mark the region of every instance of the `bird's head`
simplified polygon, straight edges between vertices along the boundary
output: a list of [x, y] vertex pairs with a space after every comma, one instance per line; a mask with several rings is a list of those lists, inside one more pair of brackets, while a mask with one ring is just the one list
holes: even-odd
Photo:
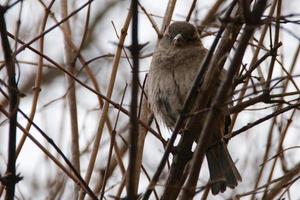
[[168, 26], [164, 34], [163, 39], [164, 40], [173, 45], [177, 47], [182, 47], [192, 45], [201, 44], [200, 38], [196, 27], [193, 25], [187, 22], [183, 21], [176, 21], [178, 22], [174, 22]]

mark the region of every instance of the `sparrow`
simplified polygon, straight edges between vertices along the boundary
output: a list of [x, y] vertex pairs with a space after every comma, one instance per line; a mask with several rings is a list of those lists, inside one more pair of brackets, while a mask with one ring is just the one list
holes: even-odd
[[[147, 83], [148, 101], [155, 116], [161, 119], [168, 129], [174, 129], [176, 121], [182, 111], [185, 99], [188, 95], [198, 71], [208, 51], [203, 45], [196, 27], [188, 22], [180, 21], [176, 21], [169, 25], [154, 52], [149, 71]], [[214, 195], [225, 191], [227, 187], [231, 188], [235, 188], [240, 180], [242, 179], [228, 151], [227, 146], [224, 142], [220, 142], [205, 151], [210, 175], [211, 190]], [[207, 143], [211, 144], [215, 143], [228, 133], [228, 127], [230, 123], [230, 117], [227, 104], [219, 112], [221, 121], [213, 133], [211, 139]], [[226, 73], [224, 69], [218, 79], [219, 85], [226, 75]], [[210, 103], [215, 94], [214, 90], [208, 96]], [[200, 124], [205, 122], [199, 121]], [[199, 134], [202, 132], [199, 129]]]

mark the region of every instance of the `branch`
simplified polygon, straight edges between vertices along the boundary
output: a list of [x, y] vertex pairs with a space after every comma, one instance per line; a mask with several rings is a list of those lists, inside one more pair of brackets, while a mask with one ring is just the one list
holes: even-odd
[[6, 24], [5, 20], [4, 15], [8, 8], [0, 6], [0, 31], [1, 37], [2, 47], [4, 54], [5, 62], [7, 70], [8, 80], [8, 84], [9, 102], [10, 100], [9, 107], [9, 125], [8, 148], [8, 160], [6, 174], [5, 176], [7, 181], [3, 182], [6, 187], [6, 193], [5, 200], [13, 200], [15, 195], [15, 185], [18, 181], [19, 178], [16, 175], [15, 160], [16, 162], [16, 138], [17, 116], [17, 111], [19, 103], [18, 88], [16, 80], [15, 67], [15, 61], [12, 55], [12, 53], [8, 39], [7, 32]]
[[130, 47], [133, 62], [132, 73], [132, 84], [131, 97], [130, 114], [131, 112], [130, 119], [130, 142], [129, 157], [129, 161], [127, 171], [128, 176], [127, 182], [128, 180], [127, 190], [128, 198], [133, 200], [137, 199], [138, 182], [139, 175], [136, 170], [137, 160], [137, 155], [138, 131], [138, 120], [137, 116], [138, 112], [137, 111], [138, 103], [139, 81], [139, 53], [140, 47], [138, 43], [138, 0], [131, 0], [132, 23], [132, 44], [131, 49]]

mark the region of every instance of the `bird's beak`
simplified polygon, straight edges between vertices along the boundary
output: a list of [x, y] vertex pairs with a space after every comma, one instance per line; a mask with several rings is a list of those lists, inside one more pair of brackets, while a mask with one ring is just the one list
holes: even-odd
[[181, 35], [180, 33], [176, 35], [173, 40], [174, 45], [179, 46], [181, 46], [184, 40], [184, 36], [183, 38], [182, 33]]

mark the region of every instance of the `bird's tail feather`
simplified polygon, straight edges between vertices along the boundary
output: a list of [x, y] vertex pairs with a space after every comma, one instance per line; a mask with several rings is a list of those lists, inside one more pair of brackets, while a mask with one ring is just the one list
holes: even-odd
[[237, 186], [238, 181], [241, 181], [241, 177], [228, 151], [227, 147], [225, 143], [223, 143], [215, 145], [207, 150], [206, 155], [210, 174], [211, 184], [211, 189], [213, 194], [217, 194], [220, 192], [224, 192], [226, 189], [226, 187], [235, 188], [233, 187]]

